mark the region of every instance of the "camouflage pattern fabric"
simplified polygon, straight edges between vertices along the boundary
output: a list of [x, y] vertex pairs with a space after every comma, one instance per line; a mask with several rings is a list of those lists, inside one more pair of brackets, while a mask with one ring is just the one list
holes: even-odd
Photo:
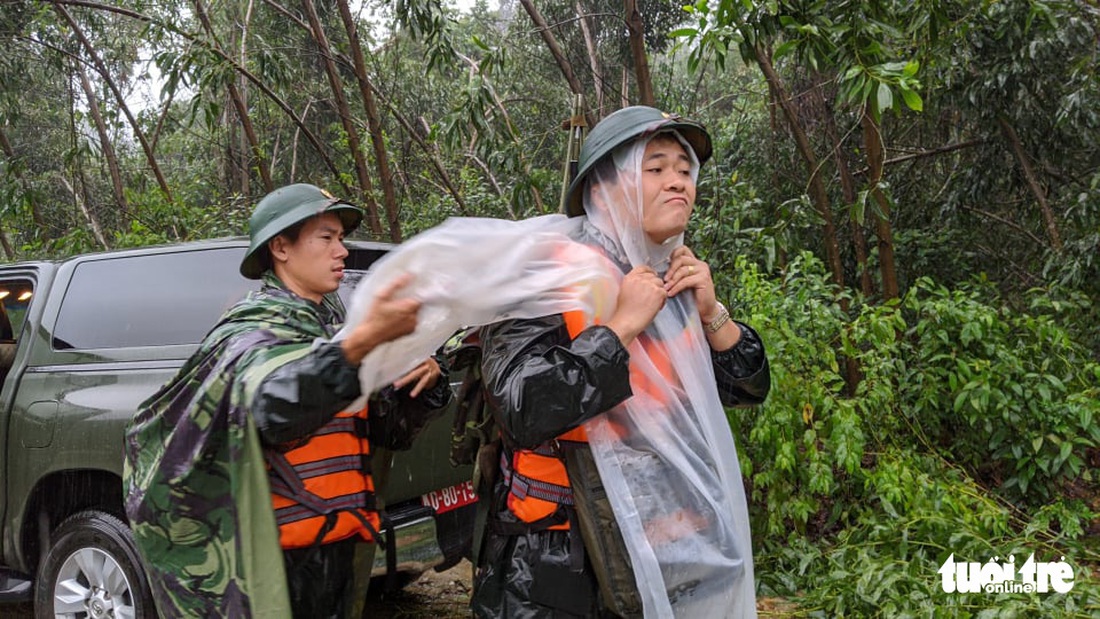
[[323, 309], [288, 292], [269, 270], [264, 276], [264, 287], [229, 309], [177, 375], [141, 406], [126, 432], [124, 478], [127, 513], [148, 574], [160, 617], [291, 617], [283, 560], [258, 431], [247, 411], [257, 386], [273, 370], [308, 353], [316, 338], [330, 338], [345, 311], [337, 296], [326, 295]]

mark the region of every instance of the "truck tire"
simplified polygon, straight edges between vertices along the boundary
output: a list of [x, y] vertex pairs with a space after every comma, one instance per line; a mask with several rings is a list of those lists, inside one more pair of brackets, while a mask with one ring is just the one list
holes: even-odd
[[84, 511], [67, 518], [51, 536], [50, 546], [38, 569], [34, 598], [35, 616], [40, 619], [58, 617], [91, 618], [143, 618], [157, 616], [152, 596], [130, 529], [126, 524], [114, 516], [101, 511]]

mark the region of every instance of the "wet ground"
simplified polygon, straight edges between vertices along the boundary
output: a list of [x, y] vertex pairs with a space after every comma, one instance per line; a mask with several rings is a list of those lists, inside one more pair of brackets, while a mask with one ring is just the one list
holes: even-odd
[[[429, 571], [397, 593], [382, 597], [369, 597], [363, 619], [454, 619], [470, 617], [468, 606], [472, 571], [469, 561], [463, 561], [454, 567], [443, 572]], [[785, 600], [765, 598], [756, 600], [759, 616], [763, 618], [787, 618], [795, 615], [796, 607]], [[30, 604], [16, 605], [0, 605], [0, 619], [32, 619], [33, 613]]]
[[464, 560], [451, 569], [438, 573], [430, 570], [399, 592], [381, 599], [369, 598], [366, 610], [363, 617], [373, 619], [408, 619], [430, 617], [434, 619], [452, 619], [470, 616], [468, 605], [472, 572], [471, 564]]
[[[468, 561], [463, 561], [452, 568], [440, 573], [430, 570], [398, 593], [381, 597], [369, 596], [364, 618], [377, 619], [419, 619], [427, 617], [434, 619], [455, 619], [469, 616], [468, 604], [470, 591], [471, 565]], [[31, 604], [0, 604], [0, 619], [32, 619], [34, 615]]]

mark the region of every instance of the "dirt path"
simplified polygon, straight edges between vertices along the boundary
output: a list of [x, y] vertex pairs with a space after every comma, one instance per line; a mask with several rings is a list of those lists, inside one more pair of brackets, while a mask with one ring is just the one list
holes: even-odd
[[[385, 599], [370, 599], [363, 619], [417, 619], [428, 617], [435, 619], [447, 619], [468, 618], [470, 614], [468, 606], [472, 573], [472, 565], [467, 561], [462, 561], [452, 569], [439, 573], [430, 571], [398, 593]], [[775, 598], [757, 598], [758, 615], [763, 619], [788, 619], [797, 615], [797, 607], [786, 600]]]
[[[434, 619], [452, 619], [470, 617], [468, 606], [472, 571], [469, 561], [464, 561], [449, 570], [440, 573], [430, 570], [398, 593], [380, 598], [369, 597], [363, 619], [421, 619], [427, 617]], [[33, 619], [32, 604], [0, 604], [0, 619]]]
[[[430, 570], [398, 593], [382, 597], [372, 597], [368, 600], [363, 619], [421, 619], [427, 617], [434, 619], [455, 619], [470, 617], [468, 605], [472, 572], [471, 564], [464, 560], [451, 569], [438, 573]], [[786, 601], [772, 598], [764, 598], [756, 600], [760, 618], [784, 618], [793, 617], [796, 607]], [[0, 605], [0, 619], [31, 619], [33, 615], [29, 605]]]
[[406, 619], [430, 617], [434, 619], [450, 619], [470, 617], [470, 612], [468, 608], [472, 567], [469, 561], [464, 560], [452, 568], [438, 573], [431, 569], [398, 593], [380, 598], [369, 598], [363, 617], [373, 619]]

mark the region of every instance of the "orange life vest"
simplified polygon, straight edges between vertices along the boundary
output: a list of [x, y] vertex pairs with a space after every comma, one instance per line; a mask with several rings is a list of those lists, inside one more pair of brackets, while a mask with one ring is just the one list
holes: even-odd
[[[507, 506], [518, 519], [528, 524], [549, 523], [545, 528], [552, 530], [567, 530], [571, 527], [559, 510], [563, 506], [573, 506], [573, 494], [562, 457], [550, 445], [535, 450], [515, 449], [510, 452], [503, 449], [501, 465], [504, 481], [509, 487]], [[659, 398], [661, 392], [645, 374], [632, 363], [630, 367], [630, 382], [635, 393], [643, 391]], [[563, 314], [569, 338], [573, 339], [588, 326], [582, 311], [571, 311]], [[655, 354], [651, 350], [650, 358], [657, 366], [657, 371], [667, 381], [674, 380], [670, 359], [662, 354]], [[582, 425], [559, 436], [552, 443], [567, 441], [584, 443], [588, 441], [586, 431]]]
[[283, 549], [300, 548], [338, 541], [357, 535], [368, 541], [379, 541], [380, 520], [370, 468], [370, 450], [368, 438], [368, 411], [365, 405], [362, 410], [340, 412], [313, 434], [307, 443], [284, 452], [266, 450], [273, 505], [280, 534], [280, 543]]

